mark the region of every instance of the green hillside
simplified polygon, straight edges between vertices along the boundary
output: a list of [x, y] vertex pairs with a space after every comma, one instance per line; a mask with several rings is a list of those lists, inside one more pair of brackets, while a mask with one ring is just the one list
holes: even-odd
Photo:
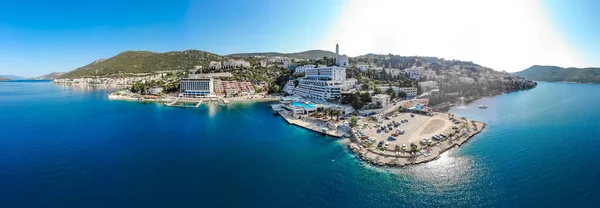
[[291, 58], [298, 59], [320, 59], [324, 57], [328, 57], [330, 58], [335, 57], [335, 53], [333, 52], [321, 50], [310, 50], [308, 51], [301, 52], [295, 53], [283, 53], [273, 52], [251, 53], [239, 53], [227, 55], [228, 57], [241, 58], [246, 58], [254, 56], [262, 56], [271, 57], [278, 56]]
[[204, 51], [194, 50], [185, 50], [187, 51], [159, 53], [146, 51], [127, 51], [105, 60], [98, 60], [85, 66], [76, 69], [61, 76], [61, 78], [69, 78], [89, 76], [102, 76], [129, 73], [145, 73], [168, 70], [185, 70], [193, 68], [195, 66], [207, 66], [211, 62], [209, 61], [224, 60], [222, 56]]
[[523, 77], [527, 79], [539, 81], [547, 81], [570, 82], [593, 83], [600, 83], [600, 68], [565, 68], [554, 66], [543, 66], [535, 65], [522, 71], [513, 74]]

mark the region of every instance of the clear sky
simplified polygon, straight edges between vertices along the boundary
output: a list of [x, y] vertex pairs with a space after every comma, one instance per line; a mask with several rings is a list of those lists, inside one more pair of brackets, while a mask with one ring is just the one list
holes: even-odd
[[113, 0], [91, 1], [69, 0], [43, 1], [0, 1], [0, 74], [10, 74], [31, 77], [55, 71], [69, 71], [101, 58], [108, 58], [126, 50], [147, 50], [161, 52], [191, 49], [197, 49], [222, 54], [242, 52], [295, 52], [313, 49], [334, 50], [335, 43], [340, 43], [340, 52], [353, 56], [369, 53], [432, 56], [470, 61], [499, 70], [518, 71], [535, 64], [567, 66], [600, 66], [600, 13], [593, 10], [600, 7], [600, 1], [590, 0], [551, 0], [547, 1], [525, 0], [482, 1], [476, 0], [441, 1], [365, 0], [259, 0], [215, 1]]

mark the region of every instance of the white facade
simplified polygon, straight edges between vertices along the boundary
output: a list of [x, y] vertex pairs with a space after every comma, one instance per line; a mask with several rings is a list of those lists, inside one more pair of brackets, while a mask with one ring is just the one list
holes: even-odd
[[213, 94], [214, 90], [214, 85], [213, 78], [184, 78], [180, 80], [180, 96], [183, 97], [205, 97], [210, 96]]
[[405, 92], [408, 98], [409, 97], [413, 97], [417, 96], [417, 88], [415, 87], [403, 87], [399, 88], [399, 91]]
[[397, 68], [387, 68], [385, 69], [384, 69], [386, 73], [388, 73], [392, 75], [392, 76], [396, 76], [400, 75], [401, 72], [402, 74], [402, 70], [401, 70]]
[[378, 94], [372, 97], [372, 103], [374, 104], [379, 102], [383, 106], [387, 106], [389, 104], [390, 100], [390, 96], [386, 94]]
[[294, 81], [293, 80], [289, 80], [284, 86], [282, 90], [287, 93], [289, 94], [293, 94], [294, 93], [295, 85]]
[[342, 90], [349, 90], [355, 88], [358, 83], [357, 79], [353, 78], [349, 79], [346, 79], [343, 84], [342, 86]]
[[163, 92], [164, 89], [161, 87], [153, 87], [148, 89], [148, 94], [154, 95], [158, 95], [159, 93]]
[[358, 64], [357, 63], [356, 68], [361, 71], [365, 71], [369, 69], [369, 65], [365, 64]]
[[231, 59], [227, 61], [226, 60], [223, 64], [223, 67], [227, 68], [234, 67], [250, 67], [250, 63], [241, 59]]
[[336, 67], [334, 66], [332, 67], [312, 68], [306, 69], [305, 74], [305, 78], [312, 79], [326, 80], [335, 81], [341, 82], [346, 80], [346, 69], [342, 67]]
[[288, 59], [286, 59], [282, 61], [283, 68], [287, 68], [286, 69], [293, 65], [292, 61]]
[[[353, 80], [346, 80], [346, 72], [345, 68], [333, 66], [335, 67], [310, 68], [305, 70], [305, 77], [299, 79], [299, 85], [293, 90], [293, 94], [299, 96], [306, 98], [324, 100], [342, 97], [341, 96], [341, 89], [347, 89], [354, 86], [356, 82]], [[346, 84], [354, 84], [350, 86]], [[285, 86], [291, 85], [289, 83]]]
[[347, 56], [345, 55], [340, 55], [339, 52], [339, 46], [340, 45], [336, 44], [336, 56], [335, 61], [337, 66], [342, 67], [347, 67], [349, 63], [349, 60]]
[[423, 77], [427, 79], [428, 80], [434, 80], [436, 76], [436, 72], [433, 70], [423, 70], [421, 73], [421, 77]]
[[306, 69], [313, 68], [315, 68], [315, 65], [302, 65], [304, 66], [299, 66], [295, 68], [294, 74], [296, 74], [301, 73], [306, 71]]
[[347, 56], [345, 55], [337, 55], [336, 58], [336, 65], [341, 67], [345, 67], [348, 66], [349, 62], [349, 60]]
[[433, 89], [438, 89], [438, 83], [434, 81], [426, 81], [424, 82], [418, 82], [419, 88], [420, 86], [423, 91], [423, 92], [427, 92]]
[[267, 62], [269, 61], [263, 60], [260, 61], [260, 66], [263, 67], [267, 67], [269, 63]]
[[221, 62], [215, 61], [211, 61], [209, 65], [209, 68], [213, 68], [218, 69], [222, 68], [222, 66]]

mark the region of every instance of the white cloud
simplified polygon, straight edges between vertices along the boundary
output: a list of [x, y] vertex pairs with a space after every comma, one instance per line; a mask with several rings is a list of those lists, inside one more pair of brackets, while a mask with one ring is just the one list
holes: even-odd
[[336, 43], [340, 43], [340, 52], [353, 56], [369, 53], [391, 53], [401, 55], [435, 56], [444, 58], [470, 61], [498, 70], [519, 71], [535, 64], [567, 66], [586, 66], [585, 62], [565, 40], [549, 20], [549, 16], [540, 2], [519, 0], [488, 1], [470, 0], [448, 1], [423, 0], [417, 1], [391, 0], [356, 0], [346, 2], [336, 23], [329, 33], [329, 37], [320, 44], [320, 48], [333, 48]]

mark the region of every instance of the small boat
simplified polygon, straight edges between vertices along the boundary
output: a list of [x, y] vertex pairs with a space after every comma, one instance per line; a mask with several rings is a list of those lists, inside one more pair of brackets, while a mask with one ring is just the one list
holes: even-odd
[[224, 108], [225, 104], [224, 103], [220, 103], [219, 106], [223, 106]]
[[487, 109], [488, 108], [487, 105], [479, 105], [479, 108], [482, 109]]

